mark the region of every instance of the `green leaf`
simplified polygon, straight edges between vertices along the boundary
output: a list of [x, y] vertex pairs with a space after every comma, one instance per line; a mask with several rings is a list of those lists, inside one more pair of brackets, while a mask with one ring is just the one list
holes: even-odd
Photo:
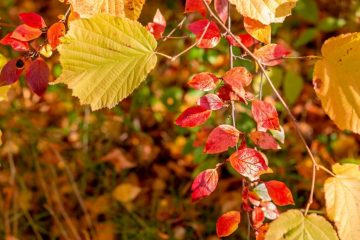
[[290, 210], [280, 215], [278, 219], [269, 224], [269, 229], [265, 237], [265, 240], [318, 240], [337, 240], [338, 238], [336, 233], [333, 227], [326, 219], [321, 216], [314, 214], [304, 216], [302, 212], [298, 210]]
[[304, 81], [302, 77], [298, 74], [297, 73], [292, 71], [288, 71], [286, 74], [284, 81], [284, 93], [285, 97], [290, 105], [294, 104], [300, 95], [302, 91], [304, 83]]
[[63, 39], [63, 44], [58, 48], [60, 53], [60, 59], [63, 69], [61, 76], [55, 82], [67, 84], [69, 88], [73, 90], [73, 95], [79, 98], [81, 104], [90, 104], [93, 111], [105, 107], [112, 108], [120, 101], [125, 98], [137, 88], [147, 75], [155, 66], [157, 61], [157, 57], [154, 52], [157, 45], [155, 38], [138, 22], [124, 18], [116, 17], [104, 14], [100, 14], [88, 19], [82, 19], [74, 21], [71, 25], [68, 33]]
[[309, 43], [314, 40], [318, 31], [314, 28], [308, 28], [308, 29], [301, 33], [301, 34], [295, 42], [294, 45], [297, 48], [305, 45]]

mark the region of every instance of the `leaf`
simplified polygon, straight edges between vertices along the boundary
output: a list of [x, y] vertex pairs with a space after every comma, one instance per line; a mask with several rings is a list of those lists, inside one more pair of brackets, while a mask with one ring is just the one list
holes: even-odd
[[261, 42], [266, 44], [270, 44], [271, 42], [271, 26], [269, 25], [265, 25], [258, 21], [250, 18], [245, 17], [244, 20], [244, 27], [247, 32], [254, 38]]
[[8, 45], [12, 47], [15, 51], [29, 51], [29, 44], [26, 42], [20, 41], [16, 39], [12, 38], [11, 37], [12, 33], [10, 33], [5, 36], [5, 37], [1, 39], [0, 43], [4, 45]]
[[21, 41], [27, 42], [35, 39], [41, 36], [42, 32], [40, 29], [31, 27], [25, 24], [21, 24], [14, 30], [10, 36], [10, 37], [18, 40]]
[[242, 95], [237, 94], [229, 84], [225, 84], [220, 88], [218, 92], [218, 96], [224, 101], [239, 101], [246, 102], [246, 92], [244, 91], [240, 94]]
[[111, 108], [134, 91], [146, 77], [156, 64], [157, 58], [154, 52], [157, 44], [153, 36], [142, 26], [137, 22], [124, 18], [120, 18], [102, 14], [99, 14], [90, 19], [81, 19], [73, 22], [61, 45], [58, 48], [60, 55], [60, 59], [63, 69], [62, 75], [55, 82], [67, 84], [69, 88], [73, 90], [73, 95], [79, 98], [81, 104], [90, 104], [92, 109], [95, 110], [105, 107]]
[[280, 125], [278, 117], [278, 113], [273, 105], [264, 101], [256, 100], [255, 99], [252, 103], [252, 114], [254, 118], [257, 123], [257, 126], [258, 130], [264, 130], [262, 129], [269, 130], [278, 130], [280, 129]]
[[60, 22], [57, 22], [50, 26], [47, 32], [47, 38], [50, 45], [52, 49], [56, 49], [59, 44], [60, 44], [60, 38], [64, 36], [65, 34], [65, 27], [64, 23]]
[[209, 110], [218, 110], [224, 107], [224, 103], [223, 102], [219, 97], [218, 95], [214, 94], [207, 94], [199, 99], [198, 104], [198, 105], [203, 107]]
[[22, 60], [20, 59], [15, 59], [11, 60], [2, 67], [0, 75], [0, 86], [3, 86], [12, 84], [18, 80], [23, 70], [24, 65], [20, 68], [18, 68], [19, 64], [18, 62], [20, 61], [24, 64]]
[[233, 91], [243, 98], [245, 98], [245, 87], [250, 85], [250, 84], [252, 80], [252, 74], [244, 67], [234, 67], [225, 73], [223, 77], [224, 82], [230, 85], [231, 86]]
[[280, 147], [274, 138], [274, 137], [269, 134], [270, 133], [255, 131], [257, 132], [251, 132], [249, 136], [250, 138], [254, 143], [256, 145], [261, 148], [265, 150], [272, 149], [272, 150], [276, 150], [280, 149]]
[[359, 203], [360, 199], [360, 170], [359, 165], [353, 164], [346, 164], [342, 165], [336, 163], [333, 167], [333, 172], [337, 175], [327, 179], [324, 186], [325, 190], [326, 208], [327, 213], [330, 219], [334, 221], [341, 239], [346, 240], [355, 240], [359, 238], [360, 234], [360, 207]]
[[280, 206], [284, 206], [292, 204], [294, 204], [294, 202], [293, 197], [291, 192], [286, 185], [282, 182], [274, 180], [266, 182], [265, 181], [265, 185], [268, 191], [269, 195], [275, 204], [279, 205]]
[[[137, 20], [140, 16], [144, 3], [145, 5], [145, 0], [124, 0], [124, 4], [125, 14], [126, 17], [133, 20]], [[116, 4], [116, 1], [120, 1], [118, 0], [104, 0], [107, 1], [112, 2], [112, 4]], [[107, 12], [102, 11], [102, 12], [107, 13], [114, 15], [112, 12]]]
[[359, 53], [360, 49], [360, 33], [351, 33], [349, 34], [341, 35], [337, 37], [331, 38], [325, 42], [322, 48], [322, 52], [323, 58], [316, 63], [314, 71], [313, 81], [315, 90], [317, 95], [320, 99], [324, 110], [340, 129], [345, 129], [350, 130], [356, 133], [360, 133], [360, 86], [359, 82], [360, 76], [360, 72], [354, 69], [360, 69], [360, 57]]
[[231, 211], [224, 214], [220, 217], [218, 219], [216, 223], [216, 228], [217, 236], [220, 237], [225, 237], [230, 235], [236, 231], [241, 220], [241, 216], [239, 211]]
[[207, 109], [207, 108], [200, 106], [195, 106], [187, 109], [176, 119], [175, 124], [182, 127], [195, 127], [200, 125], [206, 122], [211, 115], [212, 111]]
[[221, 38], [221, 34], [219, 29], [215, 22], [207, 20], [208, 19], [202, 19], [192, 23], [188, 26], [189, 30], [196, 35], [196, 41], [202, 40], [198, 42], [197, 47], [202, 48], [212, 48], [214, 47], [220, 42]]
[[159, 9], [157, 9], [157, 11], [153, 19], [153, 21], [152, 23], [148, 23], [146, 29], [151, 33], [152, 33], [156, 40], [157, 40], [161, 39], [165, 30], [166, 26], [166, 21]]
[[228, 0], [214, 0], [214, 6], [215, 10], [219, 17], [222, 21], [225, 24], [227, 21], [228, 20], [229, 8]]
[[46, 26], [46, 24], [43, 18], [39, 15], [35, 13], [20, 13], [19, 16], [20, 20], [25, 24], [33, 28], [39, 28], [39, 29], [47, 27]]
[[271, 202], [262, 202], [261, 205], [263, 211], [266, 218], [270, 220], [274, 220], [279, 217], [279, 211], [278, 211], [276, 206]]
[[335, 231], [330, 223], [324, 218], [315, 214], [304, 216], [301, 211], [297, 210], [290, 210], [286, 212], [281, 214], [278, 219], [270, 223], [269, 229], [265, 236], [265, 240], [306, 240], [310, 239], [319, 240], [337, 240], [338, 238]]
[[249, 178], [251, 182], [252, 181], [257, 180], [261, 174], [268, 170], [268, 167], [265, 160], [261, 154], [257, 151], [255, 149], [247, 148], [243, 148], [245, 149], [241, 149], [236, 152], [232, 154], [228, 160], [229, 160], [233, 168], [240, 174], [244, 176]]
[[112, 193], [113, 198], [122, 203], [128, 203], [132, 201], [140, 194], [141, 190], [141, 188], [135, 185], [133, 185], [128, 183], [124, 183], [119, 185], [118, 185]]
[[256, 50], [255, 49], [254, 55], [259, 59], [260, 63], [266, 66], [274, 66], [278, 65], [282, 63], [282, 58], [288, 55], [290, 52], [289, 50], [278, 44], [268, 44]]
[[251, 214], [252, 220], [253, 225], [256, 229], [262, 226], [263, 222], [265, 219], [265, 215], [261, 207], [255, 207]]
[[218, 182], [218, 174], [216, 169], [208, 169], [206, 170], [201, 172], [195, 179], [193, 183], [191, 188], [192, 192], [192, 201], [194, 202], [208, 196], [216, 189]]
[[289, 70], [286, 74], [284, 81], [283, 89], [284, 91], [284, 95], [288, 103], [292, 105], [296, 102], [300, 95], [303, 89], [304, 83], [304, 79], [297, 73], [293, 71]]
[[245, 17], [247, 17], [259, 21], [264, 24], [268, 25], [275, 22], [283, 22], [286, 16], [290, 15], [292, 10], [296, 5], [297, 0], [228, 0], [235, 5], [238, 12]]
[[[241, 34], [237, 35], [239, 36], [235, 36], [240, 42], [244, 44], [244, 46], [249, 48], [255, 44], [255, 39], [250, 35], [246, 33]], [[231, 35], [227, 35], [226, 38], [228, 42], [231, 46], [241, 47], [241, 46]]]
[[212, 130], [213, 131], [209, 134], [204, 151], [205, 153], [212, 154], [220, 153], [226, 151], [231, 147], [235, 147], [239, 139], [240, 131], [233, 127], [234, 126], [226, 125], [221, 125]]
[[81, 18], [89, 18], [99, 13], [104, 13], [120, 17], [126, 17], [133, 20], [137, 20], [140, 15], [143, 6], [146, 0], [95, 0], [97, 1], [91, 0], [67, 0], [72, 6], [74, 11], [79, 14]]
[[[206, 6], [204, 5], [203, 0], [186, 0], [185, 7], [185, 13], [199, 12], [199, 13], [205, 17], [207, 12]], [[206, 0], [209, 5], [211, 2], [211, 0]]]
[[188, 82], [188, 84], [189, 86], [195, 89], [205, 91], [209, 91], [214, 90], [217, 86], [216, 84], [218, 81], [219, 80], [214, 74], [206, 72], [201, 73], [197, 74]]
[[41, 96], [44, 94], [48, 86], [50, 71], [48, 66], [44, 60], [40, 57], [35, 60], [31, 62], [27, 69], [26, 74], [26, 80], [27, 84], [32, 91], [38, 95]]
[[7, 85], [8, 86], [1, 86], [0, 89], [0, 102], [3, 101], [7, 101], [8, 99], [8, 91], [10, 90], [11, 86]]

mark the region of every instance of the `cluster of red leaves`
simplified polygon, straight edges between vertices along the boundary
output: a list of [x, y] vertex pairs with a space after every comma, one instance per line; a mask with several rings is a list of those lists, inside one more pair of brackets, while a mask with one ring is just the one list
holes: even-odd
[[[44, 60], [40, 56], [40, 51], [48, 44], [54, 51], [60, 43], [60, 37], [64, 36], [65, 32], [65, 25], [63, 21], [60, 21], [52, 25], [48, 28], [43, 18], [39, 15], [35, 13], [22, 13], [18, 16], [23, 23], [17, 27], [13, 32], [8, 33], [5, 37], [0, 40], [0, 44], [11, 46], [16, 51], [24, 52], [23, 56], [19, 58], [11, 60], [3, 67], [0, 76], [0, 86], [9, 85], [15, 83], [19, 78], [23, 71], [25, 70], [25, 76], [26, 82], [31, 90], [38, 95], [43, 95], [47, 88], [50, 71]], [[43, 35], [47, 35], [45, 41], [39, 38]], [[40, 44], [37, 40], [42, 41]]]
[[[229, 106], [231, 101], [247, 104], [251, 103], [251, 110], [252, 116], [257, 125], [257, 131], [249, 133], [242, 133], [234, 126], [224, 124], [218, 126], [210, 132], [205, 145], [204, 152], [208, 154], [216, 154], [225, 152], [236, 147], [235, 151], [224, 163], [218, 164], [215, 168], [202, 171], [195, 179], [192, 185], [192, 200], [197, 201], [210, 195], [216, 189], [219, 179], [218, 168], [228, 162], [240, 175], [248, 179], [250, 184], [243, 188], [243, 202], [242, 209], [251, 215], [252, 224], [258, 236], [263, 236], [268, 226], [264, 219], [273, 220], [280, 216], [276, 205], [281, 206], [294, 204], [291, 192], [284, 183], [277, 181], [262, 182], [259, 177], [263, 174], [272, 172], [268, 165], [265, 155], [256, 149], [246, 146], [246, 136], [250, 139], [256, 147], [266, 150], [280, 150], [277, 137], [272, 135], [272, 131], [280, 131], [281, 129], [277, 112], [273, 104], [260, 100], [256, 100], [252, 93], [247, 90], [253, 79], [252, 75], [245, 67], [234, 67], [228, 71], [221, 77], [217, 77], [213, 73], [205, 72], [197, 74], [188, 82], [189, 86], [195, 89], [208, 92], [199, 99], [196, 106], [188, 107], [175, 121], [176, 125], [183, 127], [196, 127], [201, 125], [209, 119], [212, 112]], [[198, 48], [213, 48], [220, 42], [222, 35], [216, 23], [205, 18], [191, 23], [188, 28], [196, 37]], [[269, 44], [254, 50], [254, 54], [258, 59], [260, 63], [266, 66], [274, 66], [280, 64], [283, 57], [289, 54], [288, 50], [278, 44]], [[216, 225], [218, 237], [230, 236], [237, 228], [240, 222], [240, 211], [231, 211], [221, 216], [218, 220]], [[228, 35], [226, 38], [229, 44], [235, 47], [241, 47], [240, 41], [245, 47], [252, 47], [258, 42], [247, 33], [242, 33], [234, 38]], [[207, 10], [202, 0], [186, 0], [185, 13], [197, 12], [206, 17]], [[228, 0], [214, 0], [214, 7], [221, 20], [226, 23], [228, 16]], [[212, 0], [206, 2], [210, 4]]]
[[[196, 89], [208, 92], [213, 90], [213, 93], [207, 93], [198, 100], [198, 105], [186, 109], [176, 120], [176, 125], [184, 127], [194, 127], [199, 126], [207, 121], [210, 117], [212, 112], [230, 106], [229, 101], [238, 101], [247, 104], [251, 101], [251, 110], [254, 121], [257, 123], [257, 130], [248, 134], [241, 132], [233, 126], [225, 124], [218, 126], [211, 131], [207, 139], [204, 152], [208, 154], [216, 154], [225, 152], [232, 148], [237, 147], [241, 136], [241, 145], [237, 149], [226, 161], [241, 175], [247, 178], [252, 182], [251, 187], [247, 187], [243, 189], [243, 209], [251, 214], [253, 227], [260, 230], [264, 225], [265, 218], [272, 220], [278, 217], [279, 214], [276, 205], [282, 206], [294, 203], [292, 197], [291, 193], [284, 183], [276, 181], [263, 182], [259, 179], [262, 174], [271, 172], [266, 157], [259, 151], [246, 145], [245, 137], [248, 136], [251, 141], [258, 147], [265, 150], [269, 149], [276, 150], [280, 148], [276, 138], [268, 131], [272, 130], [279, 131], [280, 127], [278, 115], [274, 106], [267, 102], [247, 97], [253, 95], [246, 90], [252, 81], [252, 75], [245, 67], [236, 67], [226, 72], [220, 79], [211, 73], [205, 72], [197, 74], [189, 81], [188, 85]], [[195, 179], [192, 185], [192, 200], [196, 201], [206, 197], [215, 191], [219, 180], [218, 169], [222, 164], [220, 164], [213, 169], [208, 169], [200, 173]], [[228, 236], [236, 230], [240, 220], [240, 212], [233, 211], [220, 217], [217, 223], [217, 231], [219, 237]]]

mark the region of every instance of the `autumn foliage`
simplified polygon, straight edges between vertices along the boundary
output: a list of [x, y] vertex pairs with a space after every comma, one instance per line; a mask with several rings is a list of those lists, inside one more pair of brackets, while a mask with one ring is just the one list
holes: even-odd
[[[66, 1], [56, 2], [67, 11], [52, 17], [53, 21], [35, 12], [18, 12], [18, 25], [0, 23], [8, 28], [1, 37], [0, 44], [16, 52], [0, 63], [0, 100], [15, 99], [14, 105], [0, 106], [0, 113], [6, 112], [2, 126], [6, 136], [1, 154], [8, 159], [8, 173], [0, 175], [0, 184], [8, 184], [1, 193], [6, 197], [0, 203], [4, 213], [4, 229], [0, 228], [0, 235], [7, 239], [19, 239], [17, 217], [20, 209], [37, 239], [52, 237], [63, 239], [130, 239], [203, 239], [202, 232], [211, 232], [219, 238], [231, 237], [261, 240], [302, 239], [330, 239], [353, 240], [360, 236], [360, 208], [358, 202], [360, 195], [359, 139], [360, 127], [360, 54], [360, 33], [347, 33], [322, 41], [321, 53], [310, 44], [318, 36], [330, 37], [329, 23], [316, 23], [319, 16], [316, 1], [310, 0], [185, 0], [182, 5], [172, 1], [157, 8], [143, 0]], [[28, 170], [34, 170], [44, 195], [36, 196], [36, 207], [30, 209], [31, 196], [24, 197], [20, 189], [29, 183], [17, 177], [18, 152], [25, 151], [27, 142], [33, 159]], [[296, 20], [284, 21], [294, 13], [311, 26], [293, 44], [290, 40], [296, 32]], [[47, 233], [32, 215], [44, 208], [46, 220], [50, 219], [51, 233]], [[137, 232], [129, 238], [125, 216], [144, 228], [144, 236]], [[29, 134], [21, 140], [18, 124], [23, 119], [34, 123], [24, 125]], [[57, 100], [65, 90], [77, 99], [68, 98], [72, 107]], [[149, 216], [169, 224], [153, 231]], [[34, 120], [22, 116], [32, 111], [49, 114], [42, 121], [33, 113]], [[109, 208], [111, 199], [118, 203], [115, 208], [124, 210], [120, 216]], [[203, 209], [211, 211], [210, 218], [200, 220], [199, 213]], [[61, 130], [46, 135], [41, 128], [54, 129], [54, 124]], [[73, 192], [76, 202], [63, 203], [67, 195]], [[355, 159], [337, 160], [336, 151]], [[334, 132], [345, 139], [335, 146]], [[18, 114], [9, 110], [23, 105], [25, 110]], [[306, 13], [311, 10], [316, 13], [316, 20]], [[75, 158], [69, 168], [66, 157]], [[165, 6], [182, 6], [169, 11]], [[139, 217], [136, 211], [147, 212]], [[48, 187], [44, 175], [50, 178]], [[288, 35], [280, 29], [287, 27]], [[58, 188], [66, 180], [68, 185]], [[103, 133], [92, 136], [97, 130]], [[311, 81], [304, 82], [304, 75]], [[38, 191], [36, 183], [32, 188]]]

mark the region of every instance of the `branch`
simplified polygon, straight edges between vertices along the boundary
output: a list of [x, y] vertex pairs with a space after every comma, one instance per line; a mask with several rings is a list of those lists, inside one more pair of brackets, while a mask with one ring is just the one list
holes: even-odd
[[203, 33], [202, 34], [198, 40], [193, 44], [178, 54], [172, 57], [163, 53], [157, 52], [154, 53], [164, 57], [170, 59], [168, 60], [174, 61], [189, 51], [197, 45], [202, 41], [210, 25], [210, 22], [209, 22], [204, 29]]
[[[319, 165], [316, 160], [301, 131], [298, 125], [295, 117], [292, 113], [289, 107], [278, 91], [267, 73], [265, 68], [262, 64], [260, 60], [232, 33], [230, 29], [226, 27], [223, 23], [212, 10], [206, 1], [202, 0], [207, 9], [209, 13], [217, 22], [236, 42], [245, 52], [248, 55], [255, 60], [264, 76], [269, 83], [273, 91], [288, 113], [293, 123], [297, 133], [301, 141], [305, 147], [313, 163], [313, 173], [312, 185], [307, 208], [309, 208], [313, 200], [316, 173], [314, 173], [315, 171], [320, 169]], [[308, 213], [306, 212], [305, 216]]]

